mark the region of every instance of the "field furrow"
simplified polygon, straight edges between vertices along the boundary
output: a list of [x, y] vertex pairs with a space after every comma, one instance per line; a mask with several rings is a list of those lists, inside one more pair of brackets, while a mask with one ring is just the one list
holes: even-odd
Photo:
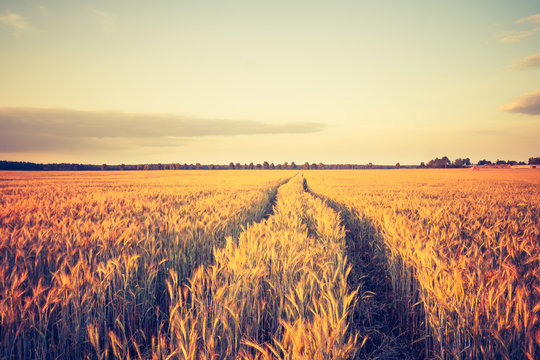
[[321, 200], [339, 214], [346, 231], [346, 253], [352, 268], [349, 278], [350, 287], [359, 289], [357, 296], [357, 304], [350, 319], [350, 327], [364, 335], [366, 340], [355, 356], [359, 359], [410, 359], [415, 358], [412, 351], [413, 341], [400, 329], [399, 316], [396, 306], [396, 298], [392, 289], [391, 280], [386, 270], [386, 259], [384, 254], [378, 246], [380, 234], [369, 219], [361, 218], [352, 210], [345, 205], [313, 192], [305, 180], [304, 185], [305, 190]]
[[321, 201], [303, 191], [301, 178], [298, 176], [279, 188], [274, 214], [258, 223], [248, 226], [236, 241], [229, 237], [225, 248], [215, 251], [216, 263], [209, 267], [200, 267], [186, 286], [177, 285], [174, 272], [170, 283], [171, 305], [170, 336], [164, 336], [163, 342], [166, 346], [158, 358], [203, 359], [302, 359], [350, 359], [356, 352], [358, 335], [348, 330], [349, 316], [354, 304], [356, 291], [351, 290], [347, 282], [350, 269], [344, 251], [345, 234], [338, 215]]

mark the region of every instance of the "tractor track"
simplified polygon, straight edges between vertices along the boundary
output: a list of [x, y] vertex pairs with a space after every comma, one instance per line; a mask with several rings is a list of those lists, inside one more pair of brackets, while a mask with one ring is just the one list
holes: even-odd
[[347, 207], [311, 190], [305, 177], [303, 183], [304, 191], [321, 200], [340, 215], [346, 234], [347, 255], [352, 267], [351, 274], [348, 279], [350, 287], [359, 289], [357, 305], [354, 310], [350, 323], [350, 330], [359, 332], [361, 337], [367, 336], [367, 340], [358, 353], [356, 359], [415, 359], [422, 358], [422, 352], [415, 351], [408, 337], [401, 329], [395, 307], [396, 298], [392, 288], [390, 279], [386, 271], [385, 260], [381, 253], [375, 249], [377, 239], [380, 235], [369, 219], [364, 218], [352, 213]]

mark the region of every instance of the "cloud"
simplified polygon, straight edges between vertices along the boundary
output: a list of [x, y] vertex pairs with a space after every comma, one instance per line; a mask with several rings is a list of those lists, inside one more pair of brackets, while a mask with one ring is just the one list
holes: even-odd
[[523, 23], [527, 22], [540, 23], [540, 14], [536, 14], [531, 16], [523, 18], [522, 18], [517, 21], [517, 23]]
[[[516, 31], [508, 32], [498, 35], [498, 41], [502, 43], [515, 43], [520, 42], [530, 37], [540, 30], [540, 26], [532, 29], [523, 31]], [[517, 20], [516, 23], [533, 23], [540, 24], [540, 14], [537, 14]]]
[[116, 25], [116, 18], [113, 14], [100, 10], [96, 9], [92, 9], [93, 14], [95, 15], [101, 27], [101, 28], [104, 32], [108, 32], [114, 29]]
[[525, 94], [515, 99], [513, 103], [507, 105], [503, 105], [501, 108], [502, 111], [514, 113], [520, 113], [530, 115], [540, 115], [540, 90], [538, 90], [533, 92]]
[[28, 23], [25, 18], [18, 14], [8, 11], [0, 15], [0, 23], [8, 27], [15, 33], [17, 33], [28, 29], [29, 27]]
[[539, 52], [536, 54], [528, 56], [522, 59], [516, 60], [513, 61], [510, 67], [513, 68], [525, 68], [540, 67], [540, 49]]
[[0, 107], [0, 152], [14, 152], [68, 150], [115, 149], [119, 148], [126, 149], [137, 147], [158, 147], [177, 146], [190, 139], [208, 136], [223, 136], [269, 134], [297, 134], [317, 132], [323, 128], [322, 123], [298, 122], [274, 124], [251, 120], [202, 119], [171, 114], [155, 114], [129, 113], [113, 111], [79, 111], [66, 109], [4, 108]]
[[537, 32], [540, 31], [540, 28], [536, 28], [528, 31], [513, 32], [509, 34], [499, 36], [499, 42], [504, 43], [515, 43], [520, 42], [528, 38], [533, 35]]

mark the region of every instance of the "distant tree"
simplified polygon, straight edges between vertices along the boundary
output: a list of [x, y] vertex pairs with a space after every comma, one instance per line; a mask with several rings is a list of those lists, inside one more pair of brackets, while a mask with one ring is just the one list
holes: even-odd
[[444, 156], [444, 157], [440, 159], [438, 158], [431, 160], [428, 162], [427, 167], [434, 168], [446, 168], [450, 166], [451, 165], [451, 161], [447, 158], [449, 157]]
[[318, 165], [318, 169], [322, 170], [323, 168], [324, 170], [324, 165], [321, 161]]
[[530, 157], [528, 160], [528, 164], [531, 165], [540, 165], [540, 157]]
[[282, 169], [282, 164], [277, 164], [276, 167], [276, 169]]
[[121, 164], [120, 166], [120, 170], [125, 170], [125, 166], [126, 168], [125, 164]]
[[453, 163], [453, 167], [461, 168], [463, 167], [470, 166], [470, 159], [468, 158], [463, 159], [459, 158], [456, 158]]
[[262, 169], [262, 165], [258, 163], [258, 165], [257, 163], [255, 167], [257, 167], [255, 168], [259, 170]]
[[249, 165], [249, 169], [252, 170], [256, 167], [255, 166], [253, 162], [252, 161]]
[[285, 169], [289, 169], [289, 165], [288, 162], [284, 162], [282, 168]]
[[236, 169], [242, 169], [242, 165], [240, 163], [236, 163], [235, 166]]
[[399, 162], [397, 162], [394, 167], [396, 168], [394, 169], [400, 169], [400, 167], [401, 167]]
[[291, 169], [297, 169], [297, 166], [294, 161], [292, 163], [291, 161], [290, 168]]
[[228, 166], [229, 169], [235, 169], [235, 166], [233, 162], [230, 162]]
[[420, 168], [425, 168], [426, 166], [424, 162], [421, 162], [420, 164]]
[[270, 167], [269, 163], [266, 161], [264, 161], [262, 166], [264, 170], [265, 169], [269, 169]]
[[372, 169], [374, 166], [372, 162], [369, 162], [367, 166], [369, 168], [367, 169]]
[[478, 161], [478, 165], [482, 166], [483, 165], [491, 165], [492, 163], [491, 161], [483, 159], [483, 160]]
[[107, 164], [102, 164], [101, 167], [102, 172], [103, 171], [107, 170]]
[[275, 164], [273, 163], [270, 164], [270, 169], [275, 169]]
[[310, 167], [312, 169], [317, 169], [318, 168], [317, 165], [318, 164], [312, 163]]
[[201, 167], [201, 164], [200, 163], [196, 163], [195, 167], [198, 171]]
[[443, 156], [443, 158], [441, 160], [443, 161], [444, 165], [445, 168], [451, 165], [451, 162], [447, 156]]
[[310, 166], [308, 162], [305, 162], [304, 166], [303, 167], [304, 170], [309, 170]]

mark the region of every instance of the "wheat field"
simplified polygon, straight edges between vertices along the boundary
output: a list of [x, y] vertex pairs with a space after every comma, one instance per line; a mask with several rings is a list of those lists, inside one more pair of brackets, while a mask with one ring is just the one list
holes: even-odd
[[152, 352], [152, 338], [158, 338], [166, 324], [170, 302], [167, 292], [169, 273], [174, 271], [183, 283], [199, 265], [213, 261], [213, 249], [224, 244], [226, 236], [235, 236], [250, 222], [259, 220], [268, 210], [268, 200], [284, 177], [283, 173], [269, 172], [252, 178], [239, 172], [213, 177], [201, 172], [162, 172], [158, 175], [145, 173], [120, 173], [3, 173], [1, 182], [0, 233], [0, 309], [2, 325], [0, 354], [7, 359], [42, 358], [124, 358], [131, 354], [146, 356]]
[[394, 307], [398, 309], [400, 327], [407, 332], [411, 342], [422, 349], [426, 358], [535, 359], [540, 357], [540, 175], [536, 170], [497, 170], [473, 172], [469, 170], [401, 170], [395, 171], [309, 173], [308, 182], [312, 190], [335, 201], [360, 229], [358, 241], [367, 241], [373, 252], [383, 260], [395, 298]]
[[267, 171], [234, 171], [0, 172], [0, 354], [2, 359], [343, 359], [419, 358], [436, 359], [537, 359], [540, 355], [540, 173], [535, 170], [494, 170], [474, 172], [469, 170]]

